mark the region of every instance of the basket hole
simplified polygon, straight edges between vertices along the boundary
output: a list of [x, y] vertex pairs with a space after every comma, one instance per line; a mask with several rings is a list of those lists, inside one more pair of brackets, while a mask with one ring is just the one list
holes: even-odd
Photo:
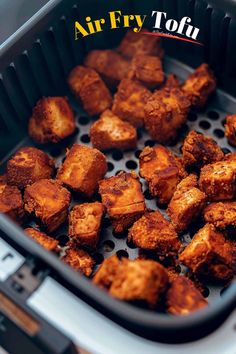
[[224, 118], [221, 123], [224, 128], [226, 123], [226, 118]]
[[24, 289], [21, 285], [14, 281], [12, 284], [13, 289], [19, 293], [23, 293]]
[[219, 116], [218, 112], [214, 111], [209, 111], [207, 114], [208, 117], [212, 120], [216, 120], [220, 117]]
[[107, 164], [108, 168], [108, 171], [111, 172], [114, 168], [114, 167], [113, 163], [109, 162]]
[[103, 224], [104, 228], [107, 228], [111, 226], [111, 222], [109, 218], [107, 216], [105, 219], [104, 217]]
[[137, 167], [137, 163], [135, 161], [131, 160], [130, 160], [126, 162], [126, 167], [131, 170], [135, 170]]
[[17, 274], [18, 278], [23, 279], [24, 278], [24, 274], [23, 273], [19, 273]]
[[187, 135], [187, 134], [189, 130], [189, 128], [187, 124], [183, 124], [180, 128], [179, 130], [179, 134], [182, 135]]
[[134, 241], [129, 241], [127, 240], [126, 242], [127, 246], [131, 249], [136, 249], [137, 248], [136, 245], [132, 242]]
[[145, 142], [145, 146], [153, 147], [155, 145], [155, 141], [153, 140], [146, 140]]
[[179, 265], [178, 264], [175, 268], [175, 270], [177, 273], [181, 273], [181, 266]]
[[222, 148], [222, 150], [224, 153], [225, 154], [231, 153], [231, 150], [227, 148]]
[[142, 151], [140, 150], [136, 150], [135, 153], [135, 157], [138, 158], [139, 158], [140, 155]]
[[61, 148], [57, 147], [52, 147], [50, 150], [50, 155], [53, 157], [58, 157], [62, 152]]
[[94, 260], [96, 263], [97, 264], [101, 264], [104, 260], [104, 256], [103, 255], [99, 253], [95, 253], [93, 256]]
[[215, 129], [213, 132], [216, 137], [219, 138], [223, 138], [224, 136], [224, 131], [221, 129]]
[[204, 121], [200, 121], [199, 124], [200, 127], [205, 130], [209, 129], [211, 126], [211, 125], [208, 121], [202, 120]]
[[225, 292], [228, 288], [229, 287], [225, 287], [221, 289], [220, 294], [221, 297], [224, 296]]
[[205, 286], [203, 289], [202, 294], [206, 299], [209, 295], [210, 293], [210, 292], [209, 288]]
[[192, 122], [196, 121], [198, 117], [196, 113], [192, 112], [190, 112], [188, 116], [188, 120]]
[[123, 154], [122, 151], [118, 150], [114, 150], [112, 153], [112, 158], [116, 161], [118, 161], [122, 159], [123, 158]]
[[88, 134], [83, 134], [85, 135], [82, 135], [80, 139], [81, 141], [81, 142], [85, 143], [89, 143], [90, 142], [90, 138]]
[[74, 137], [78, 135], [80, 131], [78, 127], [77, 126], [71, 136], [72, 137]]
[[111, 240], [107, 240], [103, 242], [103, 248], [104, 252], [109, 252], [113, 251], [113, 250], [115, 247], [115, 243]]
[[123, 250], [120, 250], [116, 252], [117, 257], [120, 259], [124, 257], [125, 258], [129, 258], [129, 255], [127, 251]]
[[154, 199], [153, 198], [153, 197], [150, 193], [148, 189], [146, 189], [144, 193], [145, 199], [150, 200]]
[[114, 238], [119, 239], [125, 239], [127, 236], [127, 231], [126, 231], [119, 233], [113, 231], [112, 233]]
[[87, 125], [88, 124], [90, 120], [89, 117], [85, 116], [83, 116], [79, 117], [79, 121], [78, 119], [80, 125]]
[[66, 235], [65, 234], [58, 236], [57, 241], [58, 239], [58, 241], [61, 246], [65, 246], [69, 240], [69, 237]]

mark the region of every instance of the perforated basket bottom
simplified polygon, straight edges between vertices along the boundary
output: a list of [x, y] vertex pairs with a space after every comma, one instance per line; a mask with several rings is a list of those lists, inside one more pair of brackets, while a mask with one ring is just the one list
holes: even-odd
[[[180, 155], [183, 140], [189, 130], [194, 130], [213, 137], [225, 152], [233, 151], [233, 148], [228, 144], [224, 134], [223, 124], [226, 115], [236, 110], [236, 102], [233, 98], [218, 90], [216, 95], [210, 100], [206, 108], [202, 112], [192, 110], [189, 115], [186, 123], [182, 128], [180, 132], [178, 142], [173, 146], [168, 147], [175, 153]], [[78, 105], [74, 99], [69, 94], [69, 98], [76, 115], [77, 125], [77, 130], [73, 137], [58, 145], [54, 146], [50, 145], [44, 146], [35, 145], [27, 136], [14, 150], [22, 146], [35, 146], [50, 154], [55, 158], [57, 168], [65, 157], [66, 148], [75, 143], [85, 144], [90, 146], [89, 131], [93, 118], [89, 117]], [[111, 225], [107, 215], [104, 220], [99, 244], [97, 250], [93, 255], [97, 266], [106, 258], [116, 253], [119, 257], [124, 256], [134, 260], [139, 254], [139, 249], [128, 243], [127, 242], [127, 234], [117, 235], [113, 234]], [[128, 171], [132, 170], [138, 173], [138, 158], [140, 153], [145, 146], [153, 146], [155, 143], [144, 130], [138, 130], [138, 142], [137, 149], [133, 151], [122, 152], [118, 150], [114, 150], [106, 154], [108, 165], [108, 170], [107, 177], [117, 174], [121, 170]], [[165, 69], [166, 73], [172, 72], [178, 75], [182, 80], [186, 77], [190, 70], [189, 68], [176, 61], [167, 58], [165, 61]], [[210, 301], [215, 298], [223, 294], [223, 287], [210, 284], [206, 284], [205, 295]], [[68, 225], [63, 225], [54, 235], [59, 241], [62, 247], [62, 253], [63, 255], [65, 245], [68, 240], [67, 231]], [[151, 197], [148, 191], [147, 185], [145, 181], [141, 179], [144, 194], [147, 207], [151, 209], [158, 209], [155, 198]], [[191, 238], [201, 225], [194, 224], [189, 232], [181, 236], [181, 240], [185, 245], [191, 241]], [[0, 172], [4, 171], [6, 162], [8, 158], [7, 156], [0, 168]], [[71, 206], [83, 201], [74, 197]], [[183, 267], [178, 270], [183, 273], [187, 270]], [[35, 226], [33, 222], [24, 226]], [[165, 209], [159, 209], [164, 215]]]

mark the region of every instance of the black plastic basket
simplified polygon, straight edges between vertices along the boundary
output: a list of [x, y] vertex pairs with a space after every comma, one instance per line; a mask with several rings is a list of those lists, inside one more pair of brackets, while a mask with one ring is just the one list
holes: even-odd
[[[193, 128], [216, 137], [222, 148], [233, 149], [228, 146], [222, 130], [222, 123], [226, 113], [236, 112], [236, 100], [227, 93], [236, 94], [236, 27], [234, 1], [175, 0], [143, 1], [121, 1], [93, 0], [75, 1], [56, 0], [48, 4], [0, 47], [0, 157], [2, 161], [0, 168], [1, 173], [9, 156], [20, 146], [33, 143], [27, 137], [27, 123], [34, 105], [41, 96], [69, 95], [66, 79], [70, 70], [78, 63], [82, 63], [84, 55], [93, 48], [110, 48], [116, 46], [124, 34], [122, 30], [105, 31], [78, 41], [74, 41], [74, 21], [88, 15], [93, 18], [99, 18], [109, 11], [120, 9], [125, 13], [150, 14], [153, 9], [167, 12], [169, 16], [178, 20], [184, 16], [189, 16], [193, 19], [194, 25], [200, 28], [200, 41], [206, 45], [202, 47], [167, 39], [164, 44], [167, 55], [165, 62], [165, 72], [174, 72], [184, 80], [190, 69], [184, 64], [194, 67], [203, 62], [208, 62], [217, 74], [220, 88], [210, 102], [205, 111], [191, 113], [185, 129]], [[140, 335], [157, 341], [174, 342], [185, 342], [201, 337], [217, 328], [227, 317], [236, 306], [236, 285], [234, 282], [225, 292], [223, 297], [215, 299], [208, 308], [186, 317], [174, 317], [142, 309], [113, 299], [97, 288], [88, 280], [76, 273], [57, 258], [43, 249], [28, 238], [20, 228], [4, 216], [0, 214], [0, 223], [1, 237], [25, 254], [40, 262], [40, 266], [86, 302], [121, 325]], [[119, 162], [114, 152], [107, 155], [112, 174], [121, 169], [136, 169], [137, 155], [127, 152]], [[89, 144], [87, 134], [88, 126], [81, 124], [81, 120], [85, 115], [70, 95], [72, 105], [79, 117], [77, 135], [70, 140]], [[115, 238], [112, 233], [106, 231], [103, 241], [111, 240], [115, 244], [114, 253], [121, 249], [133, 257], [136, 251], [125, 244], [125, 240]], [[49, 146], [46, 151], [57, 157], [58, 162], [62, 157], [62, 147], [59, 143], [56, 148]], [[142, 132], [139, 142], [139, 148], [154, 143]], [[112, 254], [107, 252], [100, 243], [98, 253], [105, 257]], [[177, 153], [181, 145], [180, 141], [173, 149]], [[155, 202], [147, 196], [149, 205]], [[189, 235], [184, 235], [186, 243]]]

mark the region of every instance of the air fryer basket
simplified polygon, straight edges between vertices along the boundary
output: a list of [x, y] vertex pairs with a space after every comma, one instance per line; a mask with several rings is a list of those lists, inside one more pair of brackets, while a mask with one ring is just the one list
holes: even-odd
[[[212, 7], [204, 1], [175, 1], [169, 0], [144, 3], [140, 1], [116, 1], [114, 5], [108, 4], [105, 0], [99, 1], [99, 8], [91, 6], [95, 1], [66, 1], [51, 2], [42, 13], [25, 25], [23, 29], [12, 38], [0, 49], [0, 68], [1, 72], [0, 93], [0, 155], [2, 159], [0, 174], [4, 171], [6, 162], [11, 154], [21, 146], [32, 145], [36, 146], [27, 136], [27, 122], [33, 106], [41, 96], [56, 95], [68, 95], [77, 118], [77, 129], [75, 134], [65, 142], [53, 146], [49, 144], [45, 147], [39, 146], [55, 158], [58, 167], [65, 155], [65, 148], [75, 142], [90, 145], [88, 131], [93, 119], [86, 114], [70, 94], [66, 84], [66, 78], [70, 70], [78, 63], [82, 62], [84, 54], [92, 48], [109, 48], [117, 45], [124, 34], [121, 30], [106, 31], [75, 42], [73, 36], [73, 21], [87, 15], [98, 19], [111, 10], [122, 9], [122, 13], [149, 13], [155, 9], [167, 11], [170, 17], [179, 18], [188, 14], [200, 28], [201, 39], [207, 46], [201, 47], [178, 43], [168, 40], [165, 44], [167, 55], [164, 64], [166, 73], [173, 72], [183, 79], [189, 74], [190, 68], [178, 60], [197, 65], [207, 60], [219, 74], [219, 84], [231, 93], [236, 71], [230, 64], [234, 53], [230, 51], [229, 45], [236, 41], [236, 37], [232, 38], [232, 25], [234, 30], [234, 19], [220, 9]], [[113, 299], [92, 285], [90, 281], [77, 274], [53, 255], [47, 252], [25, 236], [21, 229], [1, 214], [0, 219], [0, 228], [5, 239], [16, 244], [40, 261], [64, 284], [84, 300], [120, 324], [141, 335], [156, 340], [182, 342], [202, 336], [216, 328], [229, 314], [236, 305], [236, 283], [232, 284], [221, 298], [222, 287], [210, 284], [204, 289], [210, 303], [214, 299], [209, 308], [184, 318], [177, 318], [139, 308]], [[236, 112], [236, 99], [219, 89], [203, 111], [190, 111], [187, 122], [180, 132], [178, 143], [170, 148], [179, 155], [184, 136], [191, 129], [213, 136], [225, 152], [232, 151], [224, 135], [223, 124], [226, 114]], [[112, 254], [134, 258], [138, 255], [138, 249], [127, 243], [125, 234], [118, 236], [113, 234], [109, 221], [106, 217], [98, 249], [94, 255], [97, 265]], [[155, 144], [144, 130], [140, 130], [137, 150], [123, 153], [117, 149], [106, 154], [109, 168], [107, 176], [111, 176], [122, 170], [133, 170], [138, 172], [138, 156], [144, 146]], [[150, 196], [145, 183], [142, 179], [143, 189], [147, 206], [153, 209], [157, 208], [155, 199]], [[66, 238], [66, 226], [55, 233], [55, 237], [64, 245]], [[194, 227], [192, 232], [182, 235], [183, 244], [188, 243], [193, 235]], [[215, 56], [224, 48], [225, 55]], [[207, 24], [210, 24], [211, 31], [207, 32]], [[216, 41], [216, 34], [220, 36], [221, 41]], [[80, 200], [73, 200], [74, 204]]]

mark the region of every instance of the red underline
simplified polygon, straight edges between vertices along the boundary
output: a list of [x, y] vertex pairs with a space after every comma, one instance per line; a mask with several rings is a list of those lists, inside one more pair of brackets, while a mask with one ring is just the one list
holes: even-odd
[[156, 32], [141, 32], [144, 34], [151, 35], [155, 36], [164, 37], [175, 39], [188, 42], [203, 46], [203, 44], [199, 42], [192, 40], [184, 38], [183, 38], [169, 34], [167, 34]]

